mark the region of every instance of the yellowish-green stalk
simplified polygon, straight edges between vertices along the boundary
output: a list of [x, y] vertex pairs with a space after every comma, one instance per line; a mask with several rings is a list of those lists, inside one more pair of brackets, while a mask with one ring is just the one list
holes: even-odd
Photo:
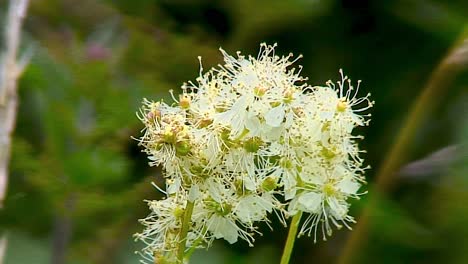
[[[433, 72], [422, 92], [415, 102], [412, 106], [408, 116], [399, 132], [394, 144], [386, 156], [385, 161], [378, 171], [374, 190], [382, 194], [389, 190], [395, 182], [393, 176], [405, 161], [412, 141], [421, 124], [426, 121], [431, 112], [443, 96], [444, 92], [447, 92], [448, 85], [460, 70], [468, 61], [468, 53], [465, 52], [468, 47], [468, 27], [467, 25], [459, 40], [452, 49]], [[369, 203], [362, 213], [354, 230], [351, 234], [343, 249], [343, 251], [338, 261], [339, 264], [346, 264], [354, 261], [354, 256], [364, 244], [363, 239], [366, 235], [371, 213], [376, 208], [376, 197], [371, 197]]]
[[281, 260], [280, 264], [288, 264], [293, 250], [294, 245], [297, 235], [298, 229], [300, 222], [302, 214], [302, 211], [300, 211], [294, 215], [291, 221], [287, 238], [286, 242], [281, 259]]
[[199, 238], [193, 242], [192, 246], [188, 249], [187, 253], [185, 253], [185, 259], [190, 259], [191, 256], [194, 252], [199, 244], [203, 241], [202, 237]]
[[193, 211], [194, 206], [194, 202], [188, 201], [187, 202], [182, 222], [182, 225], [179, 237], [179, 242], [177, 254], [177, 259], [180, 264], [184, 263], [184, 255], [186, 247], [187, 237], [191, 222], [191, 218]]

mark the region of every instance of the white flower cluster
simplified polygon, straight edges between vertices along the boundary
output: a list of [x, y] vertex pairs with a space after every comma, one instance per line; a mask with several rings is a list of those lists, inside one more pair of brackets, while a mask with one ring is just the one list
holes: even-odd
[[[299, 233], [317, 236], [317, 229], [320, 225], [323, 238], [332, 233], [332, 226], [340, 227], [354, 221], [348, 214], [349, 203], [348, 198], [359, 198], [358, 190], [364, 181], [363, 173], [364, 167], [356, 140], [362, 137], [351, 135], [354, 127], [368, 125], [367, 115], [359, 115], [373, 105], [368, 96], [357, 98], [359, 86], [353, 87], [349, 79], [341, 72], [341, 79], [336, 85], [329, 81], [326, 86], [308, 86], [300, 75], [301, 68], [297, 69], [290, 67], [298, 58], [292, 60], [292, 54], [281, 57], [275, 54], [275, 47], [262, 44], [258, 57], [244, 56], [239, 53], [234, 58], [221, 49], [226, 63], [203, 74], [202, 66], [196, 83], [183, 84], [181, 93], [173, 104], [145, 100], [139, 116], [145, 126], [144, 134], [139, 140], [150, 160], [150, 165], [161, 165], [165, 171], [166, 187], [164, 200], [148, 202], [152, 213], [142, 221], [146, 229], [136, 237], [148, 245], [143, 251], [150, 263], [159, 258], [161, 263], [175, 263], [175, 255], [180, 239], [184, 239], [188, 249], [209, 246], [214, 239], [222, 238], [233, 244], [240, 238], [252, 245], [258, 222], [269, 222], [273, 212], [285, 224], [285, 218], [300, 212], [306, 213], [306, 218]], [[184, 219], [189, 216], [187, 235], [181, 238]]]

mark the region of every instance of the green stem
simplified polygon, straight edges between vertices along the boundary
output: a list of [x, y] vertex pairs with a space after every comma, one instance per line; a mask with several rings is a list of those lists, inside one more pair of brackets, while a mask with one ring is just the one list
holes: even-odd
[[288, 264], [290, 259], [291, 255], [294, 245], [295, 242], [298, 229], [302, 214], [302, 211], [300, 211], [292, 218], [290, 226], [286, 243], [284, 249], [280, 264]]
[[187, 201], [187, 203], [184, 214], [183, 219], [182, 225], [179, 238], [179, 243], [178, 247], [177, 256], [178, 263], [183, 264], [185, 248], [186, 248], [186, 240], [189, 229], [189, 227], [191, 223], [191, 217], [193, 212], [194, 204], [193, 202]]
[[[395, 142], [384, 160], [385, 161], [376, 174], [375, 189], [375, 193], [382, 194], [389, 191], [396, 183], [395, 175], [398, 170], [407, 159], [407, 156], [411, 149], [411, 144], [422, 124], [427, 121], [431, 113], [442, 100], [448, 91], [449, 85], [456, 75], [462, 68], [462, 61], [468, 61], [468, 56], [461, 51], [468, 49], [468, 26], [466, 26], [464, 31], [461, 36], [452, 49], [445, 57], [431, 75], [428, 82], [420, 95], [412, 106], [401, 129], [400, 130]], [[363, 251], [360, 250], [368, 239], [367, 229], [370, 224], [372, 212], [375, 212], [377, 205], [377, 197], [373, 196], [365, 208], [356, 226], [344, 246], [337, 263], [342, 264], [351, 263], [355, 261], [355, 255]]]
[[[185, 254], [185, 259], [190, 259], [191, 256], [197, 248], [198, 245], [203, 242], [203, 238], [204, 237], [200, 236], [193, 242], [191, 246], [187, 251]], [[207, 231], [206, 226], [204, 229], [203, 227], [202, 233], [206, 233]]]
[[196, 249], [196, 248], [198, 245], [202, 240], [202, 238], [197, 238], [199, 239], [195, 240], [191, 247], [190, 247], [185, 255], [186, 260], [187, 259], [190, 259], [191, 255], [193, 254]]

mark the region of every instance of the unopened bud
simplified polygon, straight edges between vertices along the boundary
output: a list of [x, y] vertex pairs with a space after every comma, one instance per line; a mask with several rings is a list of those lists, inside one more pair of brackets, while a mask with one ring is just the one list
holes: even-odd
[[277, 180], [275, 177], [270, 176], [266, 178], [265, 178], [262, 183], [262, 189], [267, 192], [275, 190], [278, 187]]
[[180, 156], [184, 156], [190, 153], [191, 149], [191, 145], [186, 141], [181, 141], [183, 142], [178, 142], [176, 145], [176, 153]]
[[253, 153], [258, 151], [260, 147], [263, 143], [261, 139], [257, 137], [252, 137], [245, 141], [243, 144], [244, 149], [248, 152]]
[[288, 169], [291, 169], [293, 166], [292, 162], [290, 162], [292, 161], [288, 159], [283, 157], [283, 158], [280, 159], [280, 167]]

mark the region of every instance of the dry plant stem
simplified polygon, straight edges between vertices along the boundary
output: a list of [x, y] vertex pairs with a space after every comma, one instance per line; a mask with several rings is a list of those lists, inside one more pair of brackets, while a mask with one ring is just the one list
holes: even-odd
[[0, 238], [0, 263], [3, 262], [3, 258], [4, 260], [7, 244], [7, 237], [8, 236], [4, 235]]
[[[392, 185], [395, 183], [393, 176], [406, 160], [409, 148], [420, 125], [424, 123], [431, 112], [440, 102], [446, 89], [457, 73], [468, 61], [468, 38], [466, 30], [461, 39], [440, 63], [431, 75], [429, 80], [418, 98], [412, 106], [406, 119], [398, 135], [394, 144], [386, 156], [385, 163], [378, 169], [374, 192], [379, 194], [383, 194], [391, 189]], [[374, 211], [377, 204], [376, 195], [372, 195], [357, 224], [344, 246], [343, 251], [338, 260], [339, 264], [353, 263], [355, 255], [364, 244], [367, 231], [370, 220], [370, 215]]]
[[[4, 34], [5, 44], [5, 51], [1, 54], [0, 69], [0, 209], [3, 209], [3, 205], [6, 194], [8, 182], [8, 166], [10, 157], [11, 141], [11, 137], [15, 126], [17, 106], [17, 80], [24, 67], [24, 63], [17, 63], [17, 54], [20, 40], [21, 26], [26, 13], [28, 0], [10, 0], [7, 18], [5, 22]], [[0, 264], [3, 263], [7, 241], [6, 237], [3, 233], [0, 238]]]
[[5, 24], [5, 32], [6, 48], [1, 57], [0, 73], [1, 75], [0, 82], [0, 208], [3, 208], [3, 202], [6, 196], [8, 173], [8, 166], [10, 154], [11, 140], [11, 136], [14, 129], [16, 119], [17, 99], [17, 80], [22, 71], [22, 67], [17, 61], [17, 54], [20, 38], [20, 30], [25, 14], [28, 0], [11, 0], [7, 16], [7, 20]]
[[302, 211], [299, 211], [299, 212], [295, 214], [291, 221], [286, 243], [282, 255], [280, 264], [288, 264], [293, 250], [294, 245], [297, 235], [297, 233], [301, 218], [302, 214]]
[[179, 242], [177, 256], [178, 263], [184, 263], [184, 257], [186, 245], [187, 236], [191, 222], [191, 217], [193, 212], [194, 204], [193, 202], [187, 201], [187, 203], [184, 214], [183, 219], [182, 225], [179, 237]]

